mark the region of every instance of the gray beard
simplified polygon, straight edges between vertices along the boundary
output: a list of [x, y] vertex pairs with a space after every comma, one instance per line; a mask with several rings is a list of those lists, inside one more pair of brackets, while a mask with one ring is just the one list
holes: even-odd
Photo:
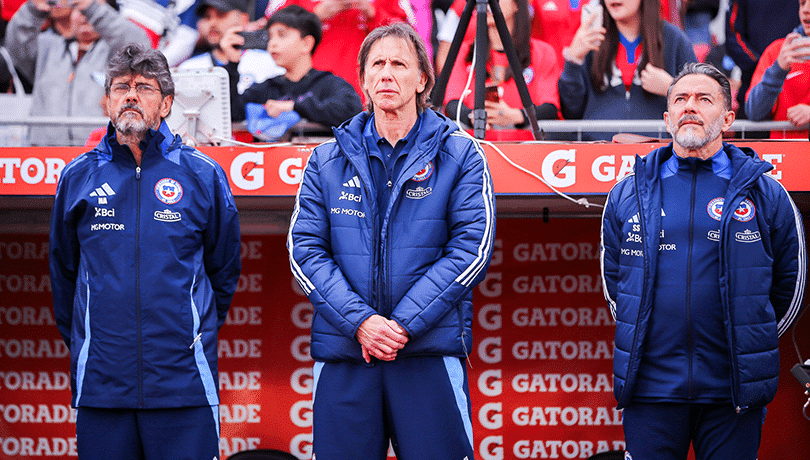
[[[687, 132], [681, 132], [675, 123], [670, 122], [668, 126], [670, 133], [675, 133], [673, 137], [676, 143], [687, 150], [697, 150], [702, 148], [714, 139], [721, 135], [722, 130], [723, 118], [719, 117], [709, 125], [704, 125], [705, 129], [705, 136], [700, 136], [691, 129], [684, 130]], [[677, 122], [679, 124], [690, 117], [686, 116]]]
[[[121, 112], [113, 121], [113, 124], [117, 132], [129, 136], [135, 136], [142, 138], [149, 129], [157, 126], [157, 120], [153, 120], [146, 117], [140, 107], [136, 107], [140, 111], [141, 117], [139, 118]], [[131, 108], [126, 106], [122, 111], [126, 108]]]

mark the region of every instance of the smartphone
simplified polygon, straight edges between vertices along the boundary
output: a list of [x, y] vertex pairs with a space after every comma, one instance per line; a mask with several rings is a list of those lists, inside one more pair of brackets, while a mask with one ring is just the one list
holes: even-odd
[[244, 44], [236, 48], [249, 49], [259, 49], [266, 50], [269, 42], [269, 35], [267, 29], [262, 29], [257, 31], [245, 32], [237, 32], [245, 39]]
[[[804, 36], [800, 36], [802, 37], [795, 38], [792, 43], [796, 44], [801, 47], [796, 49], [803, 49], [810, 52], [810, 37]], [[806, 61], [810, 60], [810, 55], [803, 57], [799, 60]]]
[[485, 100], [493, 102], [500, 102], [500, 98], [498, 86], [485, 86]]

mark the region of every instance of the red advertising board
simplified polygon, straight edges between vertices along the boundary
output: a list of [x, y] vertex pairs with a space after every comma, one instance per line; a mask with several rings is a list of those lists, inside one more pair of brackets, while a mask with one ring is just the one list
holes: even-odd
[[[486, 279], [475, 289], [474, 344], [468, 364], [476, 458], [483, 460], [522, 459], [585, 459], [593, 453], [623, 447], [621, 415], [614, 407], [611, 368], [614, 326], [601, 291], [598, 254], [599, 219], [500, 219], [497, 230], [496, 251]], [[242, 273], [228, 318], [219, 335], [222, 458], [250, 448], [273, 448], [288, 451], [301, 459], [311, 458], [311, 425], [312, 361], [309, 355], [309, 330], [312, 308], [289, 272], [284, 235], [242, 235]], [[69, 392], [69, 358], [54, 323], [48, 270], [47, 234], [0, 234], [0, 459], [75, 458], [75, 427]], [[769, 407], [759, 459], [810, 458], [809, 422], [800, 415], [805, 397], [788, 370], [797, 359], [788, 337], [782, 339], [782, 374], [777, 398]], [[810, 354], [810, 321], [804, 320], [796, 333], [801, 351]]]
[[[644, 155], [663, 144], [596, 144], [502, 143], [497, 145], [499, 152], [490, 145], [484, 146], [492, 172], [496, 194], [541, 194], [552, 193], [550, 185], [568, 194], [606, 194], [613, 184], [632, 170], [636, 155]], [[281, 145], [275, 146], [233, 147], [212, 147], [200, 149], [219, 163], [228, 175], [235, 196], [291, 196], [296, 193], [303, 167], [314, 145]], [[39, 148], [0, 148], [0, 195], [54, 195], [59, 173], [69, 161], [87, 149], [77, 147], [43, 147]], [[773, 164], [775, 168], [771, 173], [790, 191], [809, 191], [810, 185], [803, 174], [810, 166], [810, 145], [806, 142], [750, 142], [737, 144], [752, 146], [762, 159]]]

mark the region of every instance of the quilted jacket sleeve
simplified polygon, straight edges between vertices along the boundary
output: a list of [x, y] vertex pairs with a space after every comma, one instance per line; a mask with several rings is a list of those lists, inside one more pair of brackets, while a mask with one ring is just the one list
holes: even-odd
[[376, 312], [355, 292], [333, 257], [332, 252], [328, 213], [320, 181], [320, 173], [316, 148], [304, 170], [291, 220], [287, 243], [291, 267], [294, 277], [310, 300], [316, 312], [335, 328], [347, 337], [354, 338], [358, 327]]
[[393, 310], [391, 317], [403, 326], [412, 337], [417, 337], [429, 330], [450, 310], [458, 305], [484, 277], [492, 256], [495, 228], [495, 206], [492, 180], [483, 150], [476, 141], [455, 136], [449, 140], [456, 148], [464, 149], [460, 157], [460, 173], [448, 203], [448, 226], [449, 237], [442, 257], [437, 261], [415, 282]]
[[802, 219], [800, 213], [784, 188], [777, 186], [775, 190], [778, 194], [771, 227], [772, 246], [774, 251], [773, 272], [773, 277], [770, 295], [770, 299], [776, 315], [779, 336], [785, 333], [792, 325], [802, 307], [806, 278], [806, 247]]
[[616, 301], [618, 293], [618, 285], [621, 243], [621, 222], [617, 214], [617, 206], [616, 197], [619, 193], [617, 189], [621, 187], [615, 186], [608, 196], [603, 212], [602, 219], [600, 249], [600, 257], [603, 287], [604, 294], [614, 319], [616, 319]]

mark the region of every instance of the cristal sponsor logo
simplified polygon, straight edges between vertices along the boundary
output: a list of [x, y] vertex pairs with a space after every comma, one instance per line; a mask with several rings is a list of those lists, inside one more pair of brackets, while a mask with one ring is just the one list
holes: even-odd
[[98, 204], [108, 204], [107, 197], [115, 195], [115, 192], [106, 181], [105, 183], [98, 187], [92, 192], [91, 191], [90, 196], [98, 199]]
[[155, 211], [154, 215], [154, 219], [158, 221], [165, 222], [177, 222], [181, 220], [181, 214], [178, 212], [172, 212], [168, 209], [162, 211]]
[[95, 207], [95, 217], [115, 217], [115, 209], [110, 209]]
[[749, 229], [747, 229], [743, 232], [739, 232], [735, 233], [735, 237], [736, 241], [744, 243], [749, 243], [756, 242], [761, 240], [761, 236], [759, 231], [752, 231]]
[[414, 189], [410, 189], [406, 190], [406, 197], [412, 199], [420, 199], [424, 198], [428, 196], [432, 193], [432, 187], [422, 187], [420, 186]]
[[331, 208], [331, 214], [355, 216], [361, 218], [365, 218], [365, 213], [361, 210], [342, 208]]
[[116, 223], [97, 223], [90, 226], [91, 231], [123, 231], [125, 228], [124, 224]]
[[707, 235], [707, 239], [711, 241], [720, 241], [720, 231], [718, 230], [710, 230]]
[[339, 200], [347, 200], [351, 201], [358, 202], [358, 203], [362, 201], [361, 195], [357, 194], [351, 194], [344, 191], [341, 191], [341, 196], [340, 194]]

